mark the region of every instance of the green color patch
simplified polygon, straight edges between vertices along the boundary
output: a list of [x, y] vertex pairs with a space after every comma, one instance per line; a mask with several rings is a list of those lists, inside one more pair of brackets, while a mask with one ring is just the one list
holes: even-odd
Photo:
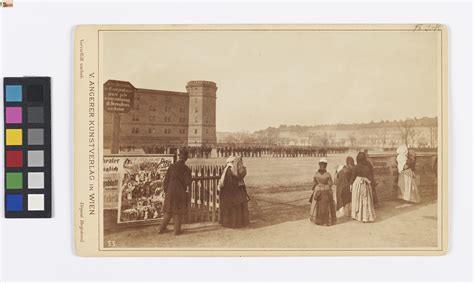
[[21, 172], [15, 172], [13, 173], [7, 173], [6, 176], [6, 185], [7, 189], [22, 189], [23, 187], [23, 177]]

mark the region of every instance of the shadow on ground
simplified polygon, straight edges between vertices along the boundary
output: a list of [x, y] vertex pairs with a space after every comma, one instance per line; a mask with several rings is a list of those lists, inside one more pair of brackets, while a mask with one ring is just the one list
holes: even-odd
[[[297, 220], [309, 219], [310, 206], [309, 199], [312, 191], [304, 190], [287, 193], [262, 193], [250, 194], [251, 198], [249, 205], [251, 220], [251, 228], [259, 228]], [[402, 214], [407, 213], [425, 206], [431, 204], [436, 201], [436, 196], [424, 196], [422, 203], [418, 204], [410, 204], [400, 200], [381, 201], [376, 208], [376, 223]], [[337, 224], [342, 224], [353, 220], [349, 217], [342, 217], [337, 219]], [[437, 220], [434, 216], [429, 218], [433, 220]]]

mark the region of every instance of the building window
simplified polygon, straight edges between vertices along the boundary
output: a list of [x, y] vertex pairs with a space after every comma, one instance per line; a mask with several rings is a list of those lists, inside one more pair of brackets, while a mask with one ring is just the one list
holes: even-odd
[[197, 128], [196, 130], [195, 128], [195, 134], [199, 133], [198, 132]]
[[198, 113], [198, 109], [196, 107], [195, 109], [195, 113]]
[[195, 123], [198, 123], [198, 119], [199, 118], [195, 117]]
[[156, 111], [156, 107], [154, 105], [150, 105], [149, 110], [155, 112]]
[[134, 121], [138, 122], [139, 120], [139, 115], [132, 115], [132, 121]]
[[208, 129], [206, 129], [206, 134], [208, 134]]
[[149, 134], [153, 133], [152, 132], [152, 128], [149, 128], [148, 131]]
[[139, 128], [132, 128], [132, 133], [135, 134], [139, 133]]

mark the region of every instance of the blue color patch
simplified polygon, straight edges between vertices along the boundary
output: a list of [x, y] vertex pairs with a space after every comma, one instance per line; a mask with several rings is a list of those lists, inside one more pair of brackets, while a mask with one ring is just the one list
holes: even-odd
[[6, 102], [21, 102], [22, 100], [22, 86], [20, 85], [6, 85], [6, 91], [5, 95], [6, 99]]
[[23, 196], [20, 194], [9, 194], [11, 195], [6, 195], [6, 210], [9, 211], [23, 211]]

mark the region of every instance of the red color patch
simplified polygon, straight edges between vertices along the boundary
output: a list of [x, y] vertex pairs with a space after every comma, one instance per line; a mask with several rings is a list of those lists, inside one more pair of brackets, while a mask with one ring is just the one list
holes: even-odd
[[7, 151], [6, 154], [6, 166], [9, 167], [22, 167], [23, 165], [23, 156], [22, 151]]

